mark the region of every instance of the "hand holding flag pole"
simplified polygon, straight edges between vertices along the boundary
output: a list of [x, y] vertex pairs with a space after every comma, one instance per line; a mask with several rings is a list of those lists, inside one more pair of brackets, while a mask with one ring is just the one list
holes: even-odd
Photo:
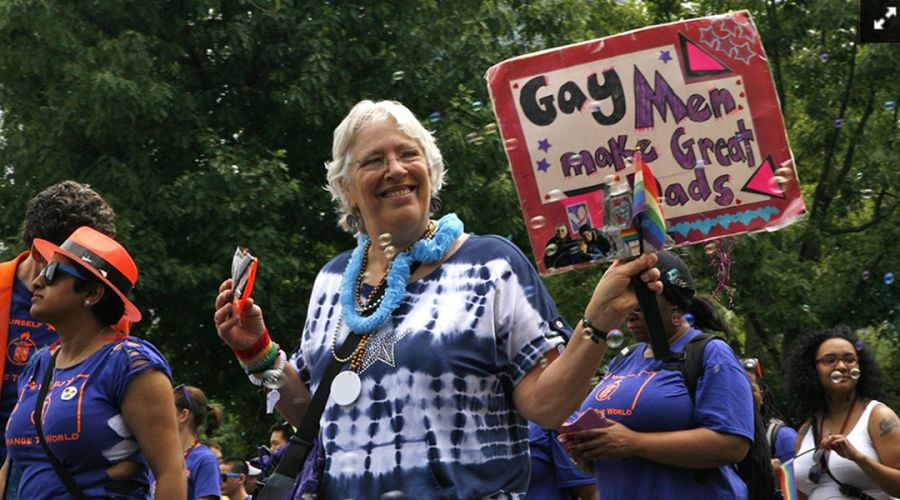
[[[656, 250], [661, 250], [665, 243], [665, 222], [659, 202], [659, 194], [654, 176], [642, 158], [640, 152], [635, 151], [634, 156], [635, 173], [632, 209], [633, 217], [633, 225], [638, 234], [640, 255], [644, 254], [644, 244], [645, 240]], [[648, 330], [649, 340], [656, 360], [667, 360], [673, 356], [670, 348], [655, 295], [638, 276], [633, 276], [632, 283]]]

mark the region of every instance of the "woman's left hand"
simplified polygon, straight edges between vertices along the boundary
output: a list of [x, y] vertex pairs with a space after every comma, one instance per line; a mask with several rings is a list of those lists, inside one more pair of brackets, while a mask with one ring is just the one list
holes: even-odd
[[826, 449], [832, 450], [842, 457], [857, 463], [864, 458], [863, 456], [844, 435], [828, 435], [823, 440], [821, 446]]
[[593, 460], [630, 457], [635, 455], [635, 447], [638, 433], [617, 422], [612, 422], [611, 426], [563, 434], [560, 439], [567, 451], [576, 463], [586, 463]]

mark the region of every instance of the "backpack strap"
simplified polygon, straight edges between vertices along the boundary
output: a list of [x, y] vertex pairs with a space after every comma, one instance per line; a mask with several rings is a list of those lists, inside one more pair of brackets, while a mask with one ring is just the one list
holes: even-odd
[[639, 342], [631, 344], [620, 350], [620, 352], [613, 357], [608, 364], [608, 368], [610, 369], [621, 362], [635, 351], [637, 347], [643, 344]]
[[701, 332], [694, 336], [687, 344], [681, 353], [674, 353], [681, 356], [676, 359], [672, 360], [672, 363], [678, 363], [688, 391], [693, 401], [694, 399], [698, 381], [703, 372], [704, 357], [704, 353], [706, 346], [711, 340], [716, 339], [724, 340], [713, 334]]
[[773, 452], [775, 448], [775, 440], [780, 429], [786, 425], [784, 422], [776, 418], [772, 418], [769, 423], [766, 430], [766, 437], [770, 447]]

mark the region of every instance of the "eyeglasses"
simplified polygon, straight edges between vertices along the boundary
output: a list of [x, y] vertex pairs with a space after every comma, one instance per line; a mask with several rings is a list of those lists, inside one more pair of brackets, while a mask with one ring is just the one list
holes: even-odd
[[381, 169], [385, 168], [389, 165], [391, 160], [397, 160], [403, 166], [409, 166], [423, 159], [423, 154], [419, 151], [415, 149], [408, 149], [399, 152], [396, 156], [388, 156], [381, 154], [376, 154], [368, 157], [356, 162], [361, 168], [372, 170]]
[[176, 392], [180, 390], [181, 391], [187, 405], [187, 409], [193, 414], [193, 409], [192, 402], [187, 386], [184, 384], [180, 384], [172, 390]]
[[808, 478], [810, 482], [817, 484], [820, 482], [823, 470], [827, 467], [827, 456], [825, 448], [816, 448], [816, 449], [813, 455], [814, 464], [810, 469], [808, 473]]
[[220, 478], [221, 482], [226, 482], [228, 478], [235, 477], [239, 477], [243, 474], [240, 473], [231, 472], [227, 473], [221, 473]]
[[90, 279], [76, 268], [54, 260], [41, 270], [40, 275], [43, 278], [46, 285], [51, 285], [58, 276], [57, 271], [61, 271], [72, 276], [81, 281], [87, 281]]
[[838, 361], [843, 361], [846, 366], [854, 365], [858, 363], [858, 359], [857, 355], [850, 353], [846, 353], [840, 356], [836, 354], [830, 353], [832, 354], [827, 354], [817, 359], [817, 363], [822, 364], [826, 366], [832, 366], [836, 365]]

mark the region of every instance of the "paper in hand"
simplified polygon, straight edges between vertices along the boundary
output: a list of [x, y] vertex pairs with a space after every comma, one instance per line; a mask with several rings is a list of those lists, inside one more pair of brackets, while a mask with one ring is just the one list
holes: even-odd
[[573, 422], [567, 422], [557, 429], [560, 434], [597, 428], [609, 427], [612, 423], [605, 418], [605, 413], [603, 410], [589, 409], [580, 414], [578, 418]]
[[234, 297], [242, 309], [247, 300], [251, 295], [255, 279], [256, 272], [258, 265], [258, 259], [250, 254], [249, 250], [237, 246], [232, 262], [231, 270], [233, 283], [232, 288], [234, 293]]

